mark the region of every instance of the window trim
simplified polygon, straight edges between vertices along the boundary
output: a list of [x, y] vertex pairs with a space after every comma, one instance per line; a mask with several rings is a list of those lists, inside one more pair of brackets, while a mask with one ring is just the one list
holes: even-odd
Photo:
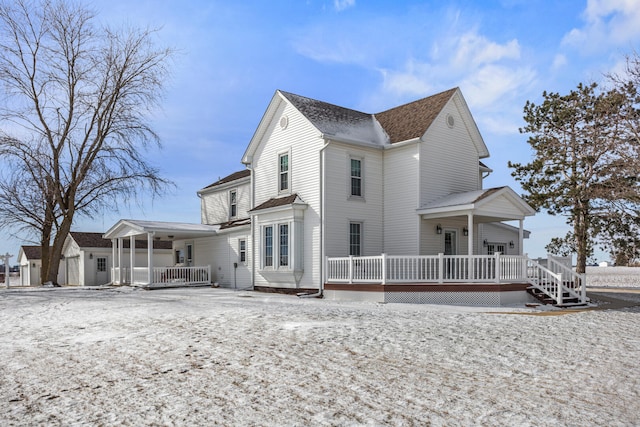
[[[290, 262], [290, 240], [289, 223], [279, 223], [278, 226], [278, 268], [289, 268]], [[287, 236], [284, 242], [283, 244], [283, 236]], [[285, 233], [283, 233], [283, 228], [285, 229]], [[285, 249], [285, 253], [283, 253], [283, 249]]]
[[[359, 156], [355, 156], [351, 155], [348, 159], [347, 166], [347, 172], [348, 176], [347, 185], [347, 193], [349, 199], [364, 200], [364, 158]], [[360, 176], [356, 177], [353, 175], [352, 164], [354, 160], [360, 162]], [[359, 179], [360, 183], [360, 195], [353, 194], [353, 179]]]
[[[263, 226], [263, 236], [262, 243], [263, 253], [262, 260], [263, 268], [274, 268], [273, 261], [274, 244], [273, 237], [273, 232], [274, 224]], [[267, 242], [269, 237], [270, 238], [269, 245]], [[267, 230], [271, 231], [268, 236]]]
[[[362, 256], [364, 247], [363, 242], [363, 238], [364, 232], [363, 234], [364, 225], [363, 221], [349, 221], [348, 226], [348, 250], [349, 256], [358, 256], [356, 257]], [[354, 235], [352, 232], [352, 226], [357, 224], [358, 228], [358, 240], [359, 240], [356, 247], [351, 239]], [[356, 255], [352, 249], [357, 248], [357, 253]]]
[[245, 239], [238, 239], [238, 259], [240, 263], [246, 264], [247, 260], [247, 240]]
[[[278, 222], [269, 223], [262, 226], [262, 238], [261, 249], [262, 255], [261, 270], [284, 271], [290, 271], [292, 268], [292, 239], [293, 223], [289, 221], [276, 221]], [[267, 245], [267, 238], [270, 238], [269, 245]]]
[[[278, 153], [277, 164], [277, 184], [278, 194], [291, 194], [291, 150], [287, 150]], [[281, 160], [285, 155], [287, 158], [287, 168], [285, 172], [281, 171]], [[282, 175], [286, 173], [286, 184], [287, 188], [282, 189]]]
[[238, 198], [237, 189], [231, 189], [233, 190], [229, 190], [229, 218], [236, 218], [237, 216]]

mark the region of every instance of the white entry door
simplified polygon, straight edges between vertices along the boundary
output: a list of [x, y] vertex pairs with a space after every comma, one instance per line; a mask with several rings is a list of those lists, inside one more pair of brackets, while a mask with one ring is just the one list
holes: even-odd
[[96, 257], [96, 281], [95, 285], [99, 285], [98, 286], [106, 284], [109, 282], [109, 268], [108, 257]]
[[444, 255], [457, 255], [457, 230], [445, 230], [444, 233], [445, 244], [444, 251]]

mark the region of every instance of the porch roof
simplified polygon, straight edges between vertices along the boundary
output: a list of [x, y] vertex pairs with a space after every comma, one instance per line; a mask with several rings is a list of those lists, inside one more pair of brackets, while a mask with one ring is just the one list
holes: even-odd
[[110, 239], [141, 235], [149, 233], [154, 233], [154, 237], [164, 240], [173, 240], [211, 236], [216, 234], [220, 227], [219, 225], [212, 225], [188, 223], [153, 221], [122, 219], [109, 229], [102, 237], [106, 239]]
[[478, 222], [491, 222], [523, 219], [527, 216], [535, 215], [535, 210], [529, 205], [509, 187], [501, 187], [457, 193], [453, 193], [431, 202], [416, 210], [425, 219], [431, 219], [472, 214]]

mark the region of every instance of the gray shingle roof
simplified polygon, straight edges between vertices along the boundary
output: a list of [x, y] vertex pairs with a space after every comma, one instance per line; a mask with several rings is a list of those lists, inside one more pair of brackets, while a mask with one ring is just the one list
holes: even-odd
[[272, 208], [276, 207], [289, 205], [295, 202], [295, 201], [298, 196], [297, 194], [293, 194], [288, 196], [277, 198], [272, 198], [255, 207], [250, 211], [255, 211]]
[[203, 190], [218, 186], [223, 184], [244, 178], [250, 176], [250, 170], [247, 169], [235, 172], [225, 177], [220, 179], [213, 183], [203, 188]]
[[[102, 238], [103, 233], [89, 232], [70, 232], [69, 233], [80, 248], [112, 248], [112, 240]], [[172, 249], [172, 241], [156, 240], [153, 243], [154, 249]], [[147, 249], [147, 244], [146, 237], [142, 240], [136, 240], [135, 245], [136, 249]], [[129, 238], [123, 240], [123, 248], [130, 248]]]
[[386, 142], [395, 143], [417, 138], [423, 135], [458, 88], [453, 88], [446, 91], [406, 104], [375, 114], [366, 113], [346, 108], [283, 91], [278, 91], [315, 126], [322, 133], [329, 136], [381, 144]]

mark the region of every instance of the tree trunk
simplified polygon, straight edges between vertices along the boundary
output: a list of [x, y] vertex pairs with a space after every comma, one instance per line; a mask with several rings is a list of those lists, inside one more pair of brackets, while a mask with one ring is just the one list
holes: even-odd
[[576, 206], [577, 206], [574, 217], [574, 233], [576, 241], [577, 260], [576, 261], [576, 272], [583, 275], [586, 271], [586, 265], [588, 253], [589, 239], [588, 231], [589, 229], [589, 215], [588, 202], [583, 201], [579, 201]]

